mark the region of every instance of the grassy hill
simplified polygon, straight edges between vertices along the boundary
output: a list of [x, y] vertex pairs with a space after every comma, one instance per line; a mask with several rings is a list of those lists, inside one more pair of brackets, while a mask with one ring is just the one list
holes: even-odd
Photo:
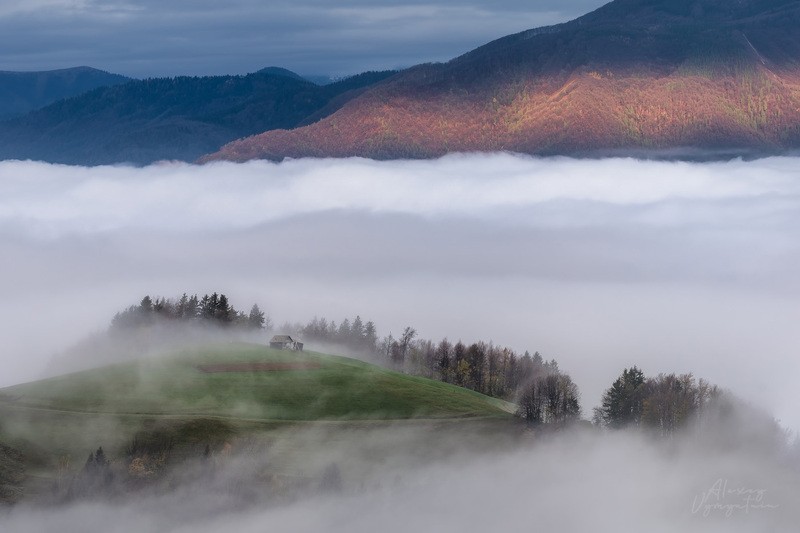
[[[426, 453], [445, 453], [445, 439], [468, 440], [483, 435], [487, 447], [497, 439], [498, 428], [512, 428], [510, 404], [441, 382], [405, 375], [352, 359], [310, 352], [296, 353], [249, 344], [225, 344], [60, 376], [41, 381], [0, 389], [0, 487], [17, 499], [23, 494], [47, 494], [59, 481], [79, 474], [87, 453], [103, 445], [126, 487], [136, 480], [130, 470], [134, 464], [153, 471], [201, 457], [206, 449], [219, 454], [226, 450], [269, 450], [267, 464], [270, 477], [276, 472], [313, 477], [334, 452], [358, 458], [352, 470], [366, 470], [373, 459], [426, 448]], [[395, 432], [391, 438], [373, 436], [388, 429]]]
[[3, 389], [2, 394], [13, 399], [16, 408], [103, 414], [212, 416], [256, 420], [399, 419], [415, 417], [445, 418], [471, 416], [504, 416], [500, 402], [468, 390], [432, 380], [401, 374], [348, 358], [312, 353], [298, 353], [276, 350], [257, 345], [233, 344], [210, 349], [182, 352], [166, 358], [140, 361], [77, 373]]

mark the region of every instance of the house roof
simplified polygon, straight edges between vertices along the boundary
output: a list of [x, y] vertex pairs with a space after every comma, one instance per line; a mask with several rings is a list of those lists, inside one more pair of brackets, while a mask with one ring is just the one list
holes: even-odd
[[288, 335], [274, 335], [270, 342], [278, 342], [282, 343], [291, 342], [296, 342]]

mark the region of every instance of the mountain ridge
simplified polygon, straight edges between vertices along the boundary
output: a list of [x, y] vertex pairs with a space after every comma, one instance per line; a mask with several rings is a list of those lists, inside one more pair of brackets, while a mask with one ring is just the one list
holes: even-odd
[[131, 78], [86, 66], [42, 71], [0, 71], [0, 120], [22, 115], [65, 98], [69, 98], [99, 87], [127, 83]]
[[160, 160], [178, 160], [191, 161], [231, 140], [270, 129], [295, 127], [310, 116], [323, 117], [342, 105], [361, 88], [391, 76], [393, 71], [363, 73], [325, 86], [319, 86], [306, 79], [268, 70], [241, 76], [176, 77], [134, 80], [122, 85], [99, 88], [69, 99], [62, 100], [23, 116], [0, 123], [0, 159], [34, 159], [58, 163], [92, 165], [122, 163], [147, 164]]
[[380, 159], [437, 157], [455, 151], [509, 151], [540, 155], [575, 155], [624, 150], [673, 150], [686, 147], [743, 152], [774, 153], [800, 147], [800, 4], [795, 0], [699, 1], [617, 0], [572, 21], [503, 37], [447, 62], [416, 66], [365, 92], [328, 117], [311, 126], [288, 131], [277, 130], [230, 143], [201, 161], [359, 156]]

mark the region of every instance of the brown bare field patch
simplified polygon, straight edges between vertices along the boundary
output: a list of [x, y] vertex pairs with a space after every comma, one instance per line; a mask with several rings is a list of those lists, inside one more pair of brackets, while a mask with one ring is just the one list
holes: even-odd
[[321, 364], [314, 362], [264, 362], [262, 363], [231, 363], [217, 364], [197, 365], [197, 370], [204, 373], [222, 373], [245, 372], [262, 372], [285, 371], [292, 371], [309, 370], [321, 368]]

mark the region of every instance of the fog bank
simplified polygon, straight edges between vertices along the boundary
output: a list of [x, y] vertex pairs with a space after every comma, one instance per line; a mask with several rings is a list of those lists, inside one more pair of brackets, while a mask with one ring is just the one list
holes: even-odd
[[435, 161], [306, 160], [206, 165], [161, 164], [145, 168], [113, 167], [81, 168], [25, 162], [0, 162], [0, 285], [4, 299], [0, 312], [3, 365], [0, 386], [36, 378], [53, 353], [106, 326], [113, 313], [149, 294], [171, 297], [182, 292], [224, 292], [245, 307], [257, 301], [277, 323], [320, 315], [336, 320], [358, 314], [376, 322], [382, 335], [412, 324], [423, 337], [483, 339], [556, 358], [581, 388], [587, 412], [623, 367], [637, 364], [651, 376], [662, 371], [693, 372], [771, 410], [788, 425], [799, 428], [796, 386], [800, 279], [798, 158], [770, 158], [751, 162], [703, 163], [647, 162], [625, 159], [585, 160], [531, 158], [500, 154], [451, 156]]
[[[135, 500], [130, 503], [86, 503], [48, 510], [19, 508], [0, 520], [0, 526], [16, 533], [56, 530], [68, 532], [109, 531], [123, 533], [138, 531], [208, 532], [229, 531], [253, 532], [272, 531], [390, 532], [435, 530], [444, 532], [557, 530], [570, 532], [593, 531], [714, 532], [793, 531], [800, 516], [795, 504], [800, 493], [795, 463], [769, 455], [768, 451], [739, 441], [737, 446], [722, 450], [706, 448], [691, 439], [679, 439], [667, 446], [649, 441], [642, 436], [622, 432], [608, 435], [570, 432], [513, 450], [478, 455], [467, 446], [449, 458], [430, 463], [406, 458], [404, 465], [383, 466], [377, 477], [384, 482], [362, 486], [343, 469], [343, 491], [339, 496], [313, 497], [287, 506], [261, 505], [233, 505], [206, 486], [177, 490], [159, 498]], [[415, 439], [393, 427], [383, 437], [400, 437], [404, 442]], [[319, 454], [327, 453], [320, 442]], [[382, 439], [378, 433], [369, 438]]]

